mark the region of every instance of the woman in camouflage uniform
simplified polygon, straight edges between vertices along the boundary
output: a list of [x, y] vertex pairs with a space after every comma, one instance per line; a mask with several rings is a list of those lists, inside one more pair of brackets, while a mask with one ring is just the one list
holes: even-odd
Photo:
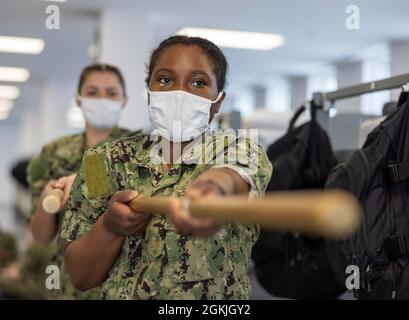
[[[227, 61], [219, 48], [207, 39], [176, 36], [163, 41], [152, 54], [148, 70], [147, 81], [151, 122], [155, 128], [152, 137], [142, 135], [106, 143], [87, 152], [73, 187], [60, 238], [66, 239], [65, 259], [72, 281], [78, 288], [85, 290], [102, 284], [102, 299], [249, 299], [251, 293], [247, 270], [251, 249], [258, 236], [258, 227], [231, 223], [224, 224], [217, 220], [194, 218], [183, 210], [177, 198], [185, 196], [189, 198], [222, 196], [236, 194], [262, 197], [271, 176], [272, 167], [262, 148], [248, 139], [209, 130], [208, 126], [220, 107], [225, 95], [224, 90], [227, 67]], [[147, 212], [134, 212], [126, 203], [138, 196], [175, 196], [170, 216], [152, 216]], [[181, 123], [180, 136], [171, 131], [172, 124]], [[189, 138], [186, 128], [190, 128], [193, 139]]]
[[[124, 79], [120, 71], [115, 67], [104, 64], [93, 64], [84, 69], [80, 77], [76, 102], [83, 112], [86, 123], [85, 132], [60, 138], [47, 144], [35, 158], [30, 162], [27, 173], [32, 197], [32, 203], [30, 227], [35, 240], [40, 243], [46, 245], [52, 242], [53, 259], [52, 264], [59, 266], [61, 273], [60, 283], [61, 289], [52, 291], [50, 297], [56, 298], [73, 299], [78, 298], [85, 299], [98, 296], [98, 289], [92, 292], [80, 294], [71, 284], [68, 277], [62, 269], [63, 253], [61, 242], [56, 238], [64, 213], [73, 178], [79, 169], [84, 152], [88, 149], [107, 141], [141, 133], [137, 131], [132, 133], [128, 130], [116, 127], [118, 118], [127, 101]], [[57, 188], [64, 190], [64, 197], [61, 210], [58, 214], [54, 215], [47, 214], [42, 207], [42, 199], [52, 190]]]

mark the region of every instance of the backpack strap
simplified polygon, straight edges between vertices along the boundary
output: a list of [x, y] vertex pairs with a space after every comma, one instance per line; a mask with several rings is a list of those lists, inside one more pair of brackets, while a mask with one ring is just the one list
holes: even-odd
[[409, 178], [409, 162], [403, 162], [399, 163], [389, 163], [386, 169], [386, 173], [388, 180], [389, 181], [393, 183], [397, 183], [405, 180]]
[[306, 104], [308, 103], [306, 103], [304, 104], [298, 108], [290, 120], [289, 124], [288, 131], [289, 132], [293, 130], [296, 122], [301, 115], [306, 109]]
[[287, 132], [291, 132], [294, 128], [296, 122], [303, 112], [308, 108], [310, 109], [311, 122], [316, 122], [317, 112], [318, 109], [322, 109], [322, 106], [318, 106], [314, 104], [314, 101], [307, 101], [301, 106], [297, 109], [293, 116], [290, 120], [288, 130]]
[[394, 236], [384, 240], [383, 246], [383, 250], [388, 258], [391, 260], [394, 260], [401, 257], [409, 254], [409, 236]]

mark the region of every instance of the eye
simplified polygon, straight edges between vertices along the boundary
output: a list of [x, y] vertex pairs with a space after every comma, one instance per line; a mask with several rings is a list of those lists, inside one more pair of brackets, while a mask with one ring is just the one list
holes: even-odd
[[161, 77], [159, 80], [160, 83], [164, 85], [167, 85], [171, 83], [173, 81], [168, 77]]
[[108, 92], [107, 95], [110, 97], [117, 97], [118, 96], [118, 92], [114, 91], [110, 91], [112, 92]]
[[192, 82], [193, 86], [200, 88], [204, 87], [207, 84], [202, 80], [195, 80]]
[[87, 91], [86, 94], [86, 96], [91, 97], [97, 96], [95, 95], [97, 94], [96, 91]]

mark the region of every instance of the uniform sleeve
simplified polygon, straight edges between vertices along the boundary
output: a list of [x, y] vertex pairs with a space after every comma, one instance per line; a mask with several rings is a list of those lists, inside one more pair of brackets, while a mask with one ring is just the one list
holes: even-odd
[[61, 239], [72, 241], [88, 233], [98, 218], [106, 211], [110, 197], [112, 196], [116, 189], [111, 178], [110, 166], [106, 154], [105, 146], [101, 146], [86, 152], [84, 155], [80, 169], [72, 188], [67, 209], [65, 213], [60, 234]]
[[[227, 147], [216, 157], [216, 164], [211, 168], [228, 168], [236, 172], [249, 184], [250, 188], [249, 197], [263, 197], [272, 174], [272, 165], [262, 147], [249, 138], [240, 138], [231, 143], [227, 143]], [[260, 225], [242, 225], [236, 223], [234, 229], [238, 235], [237, 240], [241, 248], [247, 262], [250, 257], [252, 247], [257, 240], [260, 232]], [[220, 160], [224, 164], [217, 164]]]
[[272, 174], [272, 165], [262, 147], [257, 144], [252, 140], [248, 139], [241, 139], [239, 138], [233, 143], [228, 144], [227, 148], [224, 149], [222, 164], [217, 164], [219, 162], [216, 158], [216, 164], [212, 166], [212, 168], [228, 168], [236, 172], [249, 184], [250, 188], [249, 197], [262, 197], [264, 194]]
[[46, 150], [44, 147], [42, 151], [31, 160], [27, 168], [27, 178], [29, 185], [29, 189], [31, 196], [31, 206], [29, 214], [29, 219], [34, 215], [38, 201], [44, 188], [47, 184], [52, 178], [49, 169], [50, 168]]

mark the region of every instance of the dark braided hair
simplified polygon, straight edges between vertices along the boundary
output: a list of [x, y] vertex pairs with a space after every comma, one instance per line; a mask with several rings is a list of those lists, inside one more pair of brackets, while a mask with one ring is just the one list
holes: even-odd
[[115, 74], [117, 76], [125, 96], [126, 96], [126, 90], [125, 81], [120, 70], [116, 67], [108, 64], [95, 63], [88, 66], [83, 69], [81, 73], [78, 85], [78, 93], [79, 95], [86, 79], [90, 73], [95, 72], [107, 72]]
[[216, 76], [218, 91], [224, 90], [226, 83], [226, 77], [228, 68], [228, 64], [226, 59], [221, 49], [212, 42], [206, 39], [198, 37], [191, 37], [180, 35], [172, 36], [168, 38], [161, 42], [157, 48], [152, 52], [150, 59], [149, 65], [147, 65], [147, 71], [146, 84], [148, 85], [150, 81], [153, 70], [157, 61], [167, 48], [174, 45], [197, 46], [202, 49], [206, 56], [209, 58], [213, 65], [213, 71]]

